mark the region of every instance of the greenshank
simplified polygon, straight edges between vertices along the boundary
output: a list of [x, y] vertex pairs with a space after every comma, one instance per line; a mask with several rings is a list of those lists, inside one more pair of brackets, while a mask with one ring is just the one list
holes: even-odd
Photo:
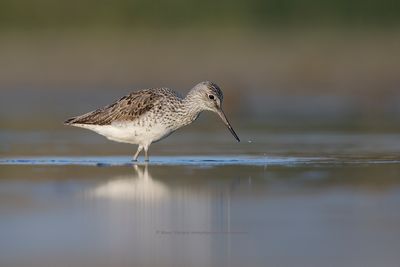
[[65, 121], [65, 124], [91, 130], [111, 140], [119, 142], [134, 144], [139, 146], [132, 160], [137, 161], [140, 152], [144, 149], [145, 155], [145, 161], [149, 161], [148, 151], [150, 144], [158, 141], [168, 136], [178, 129], [191, 123], [196, 120], [202, 111], [212, 111], [219, 115], [219, 116], [237, 141], [240, 142], [239, 138], [232, 127], [225, 114], [222, 108], [223, 94], [218, 85], [209, 81], [204, 81], [194, 86], [188, 93], [186, 97], [182, 97], [176, 92], [168, 88], [156, 88], [140, 90], [127, 95], [112, 104], [85, 114], [71, 118]]

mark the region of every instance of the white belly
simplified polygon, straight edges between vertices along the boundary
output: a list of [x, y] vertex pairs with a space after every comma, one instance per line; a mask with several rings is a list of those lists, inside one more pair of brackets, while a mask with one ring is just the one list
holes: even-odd
[[118, 142], [128, 143], [135, 144], [148, 145], [165, 137], [171, 134], [173, 132], [162, 125], [152, 125], [151, 127], [145, 126], [140, 126], [136, 124], [130, 123], [114, 123], [110, 125], [100, 125], [78, 124], [72, 125], [75, 126], [91, 130], [99, 134], [104, 136], [110, 140]]

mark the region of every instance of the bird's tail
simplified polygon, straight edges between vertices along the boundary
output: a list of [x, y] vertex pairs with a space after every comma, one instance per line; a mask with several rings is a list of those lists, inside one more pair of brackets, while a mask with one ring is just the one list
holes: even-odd
[[78, 117], [74, 117], [70, 118], [64, 121], [64, 125], [72, 125], [76, 122], [77, 118]]

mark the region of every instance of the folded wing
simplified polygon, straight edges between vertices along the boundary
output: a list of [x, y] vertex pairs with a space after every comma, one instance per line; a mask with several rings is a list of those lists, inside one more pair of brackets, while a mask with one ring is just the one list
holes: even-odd
[[114, 103], [103, 108], [98, 109], [80, 116], [74, 117], [67, 120], [64, 123], [68, 125], [81, 124], [108, 125], [115, 121], [133, 121], [137, 119], [150, 110], [159, 105], [162, 98], [162, 96], [152, 89], [146, 89], [136, 92], [132, 93], [123, 97]]

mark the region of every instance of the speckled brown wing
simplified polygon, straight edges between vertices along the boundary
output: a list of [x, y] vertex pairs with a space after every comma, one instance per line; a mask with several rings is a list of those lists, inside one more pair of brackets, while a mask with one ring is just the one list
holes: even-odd
[[137, 91], [123, 97], [116, 102], [103, 108], [98, 109], [80, 116], [74, 117], [69, 119], [65, 121], [65, 124], [71, 125], [72, 124], [81, 124], [104, 125], [108, 125], [115, 121], [134, 121], [147, 112], [151, 110], [154, 106], [158, 104], [162, 98], [162, 95], [158, 93], [156, 89], [144, 89], [146, 90]]

